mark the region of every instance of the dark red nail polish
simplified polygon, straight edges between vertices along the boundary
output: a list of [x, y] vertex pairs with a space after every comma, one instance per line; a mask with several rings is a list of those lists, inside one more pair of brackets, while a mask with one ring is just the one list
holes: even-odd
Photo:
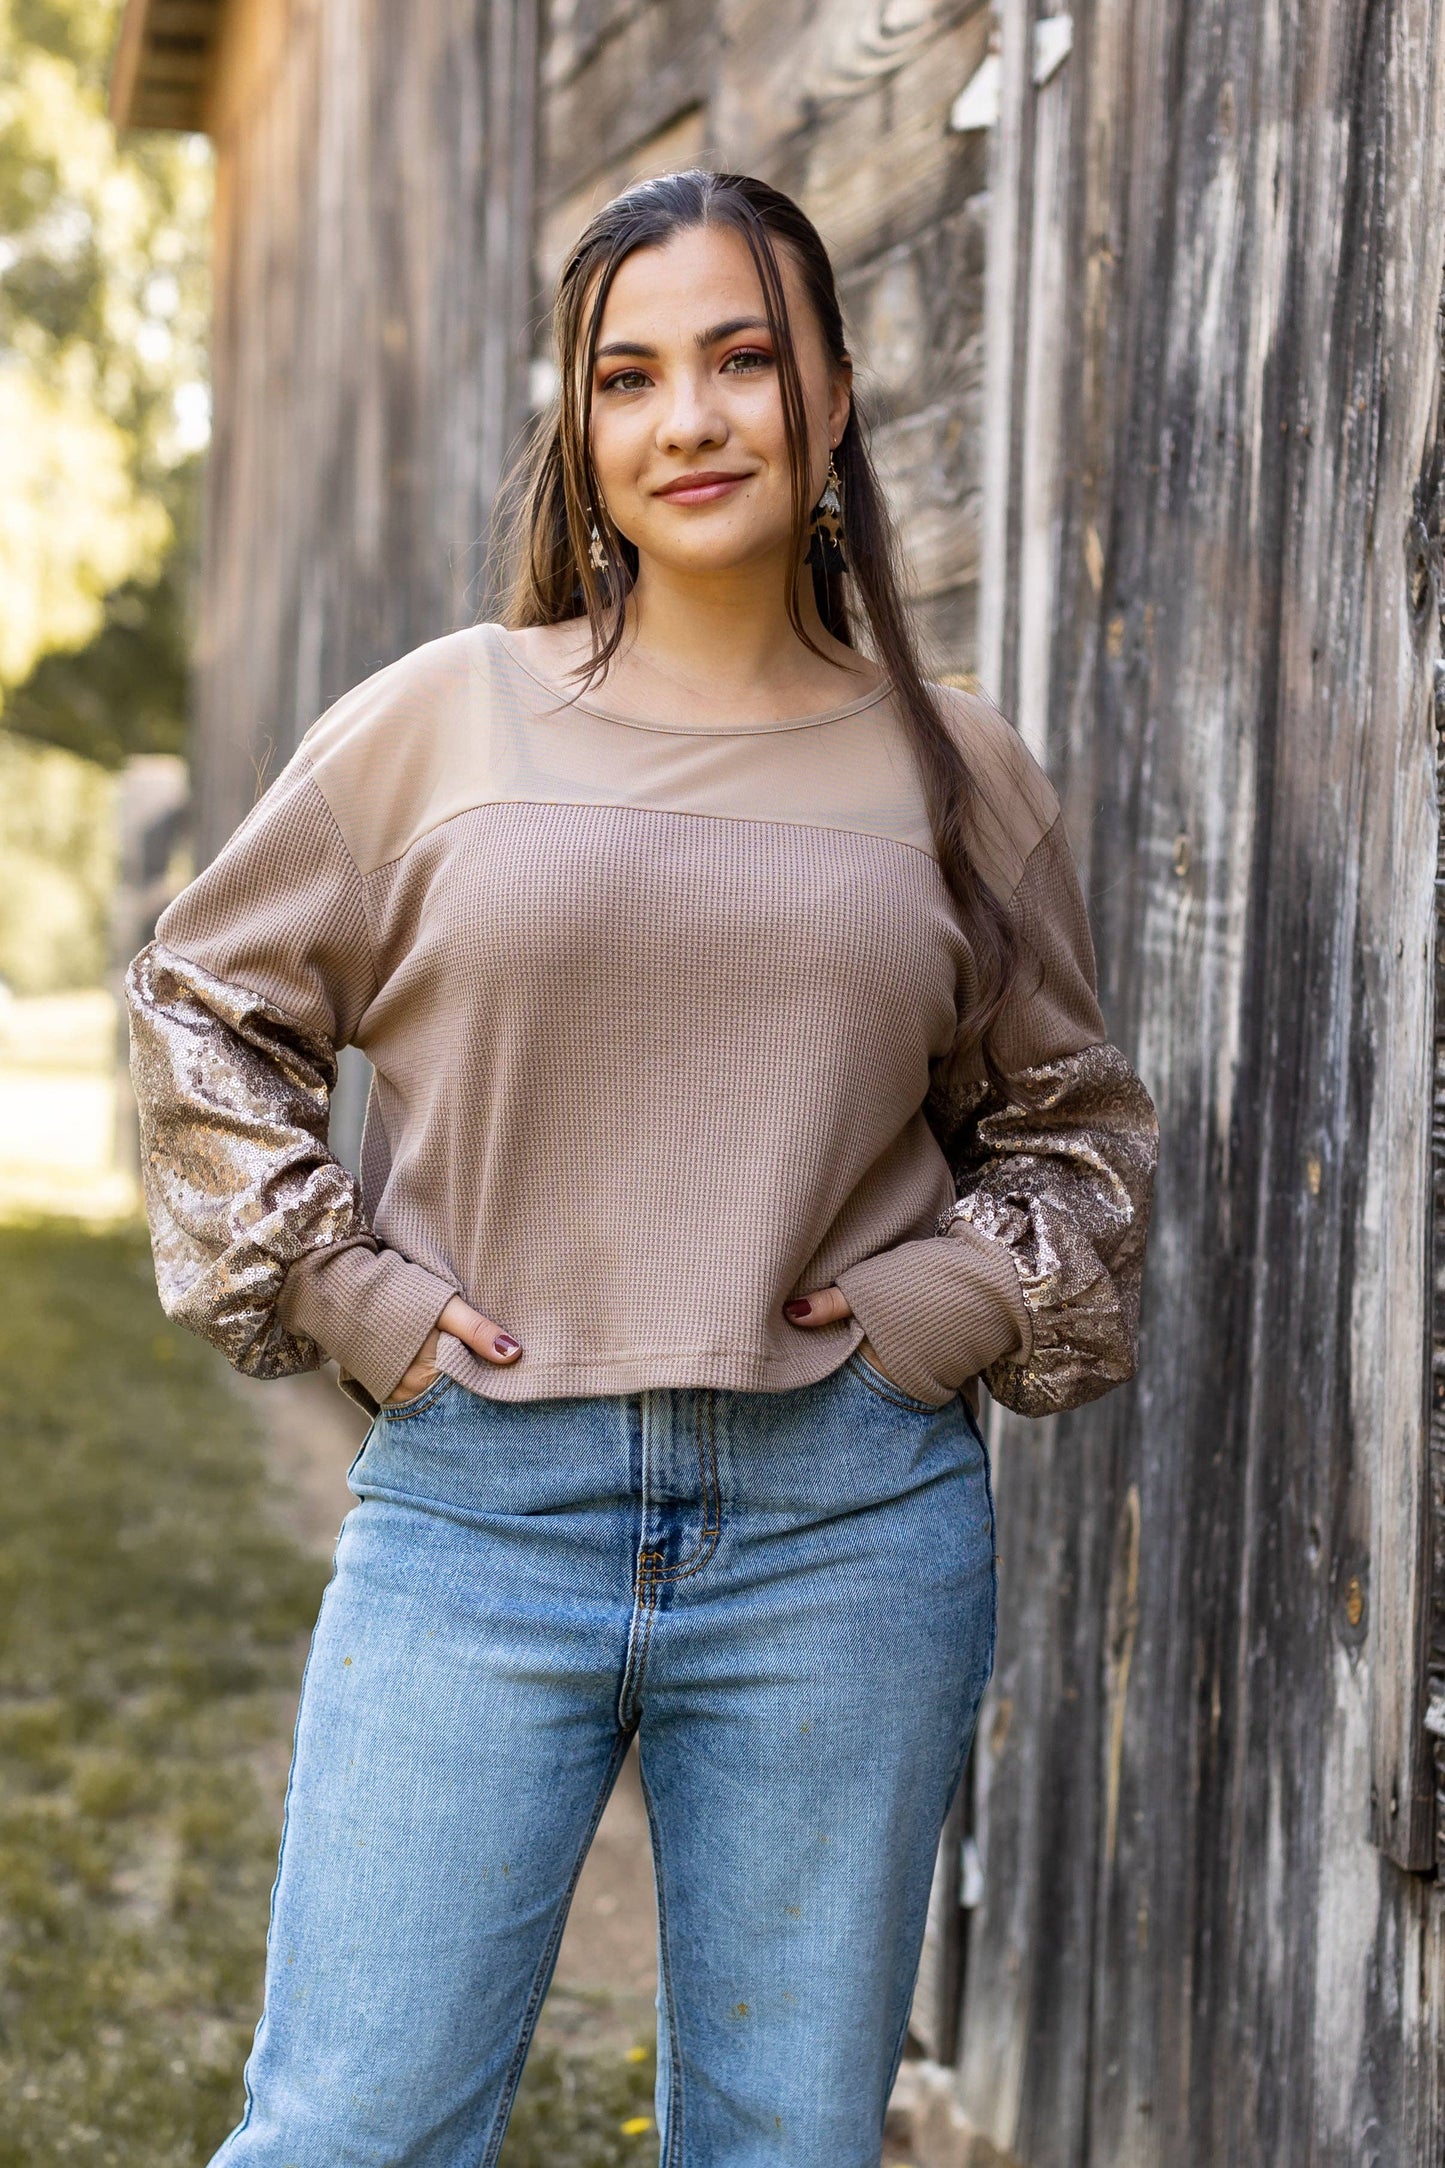
[[784, 1313], [790, 1318], [798, 1318], [805, 1317], [811, 1314], [812, 1305], [807, 1299], [799, 1298], [784, 1304]]
[[494, 1349], [499, 1354], [509, 1354], [518, 1348], [519, 1343], [509, 1335], [499, 1333], [494, 1342]]

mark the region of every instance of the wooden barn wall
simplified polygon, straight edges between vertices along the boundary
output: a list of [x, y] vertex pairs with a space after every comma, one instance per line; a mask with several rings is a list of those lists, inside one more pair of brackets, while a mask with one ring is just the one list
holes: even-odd
[[691, 162], [758, 172], [797, 196], [817, 219], [836, 259], [854, 354], [865, 375], [880, 460], [903, 518], [925, 628], [941, 669], [968, 670], [973, 663], [978, 564], [978, 462], [987, 137], [949, 132], [949, 106], [984, 57], [992, 21], [981, 0], [712, 0], [551, 0], [543, 54], [539, 178], [539, 294], [545, 293], [563, 250], [593, 206], [634, 176]]
[[483, 598], [483, 540], [499, 469], [524, 419], [529, 330], [536, 24], [528, 0], [230, 0], [206, 119], [217, 150], [215, 400], [199, 674], [197, 829], [202, 854], [215, 850], [313, 718], [343, 690], [418, 642], [471, 620]]
[[1058, 781], [1087, 876], [1107, 1015], [1158, 1099], [1164, 1140], [1139, 1385], [1055, 1425], [996, 1424], [1004, 1619], [977, 1770], [984, 1901], [969, 1921], [959, 2079], [964, 2111], [1006, 2159], [1037, 2168], [1430, 2165], [1445, 2157], [1441, 2086], [1445, 1959], [1426, 1701], [1432, 1622], [1427, 1404], [1432, 905], [1438, 823], [1431, 676], [1440, 652], [1438, 486], [1440, 348], [1437, 303], [1445, 254], [1445, 56], [1439, 0], [1359, 0], [1261, 9], [1226, 0], [1079, 0], [1067, 63], [1036, 88], [1032, 0], [1005, 0], [984, 436], [989, 471], [980, 665]]

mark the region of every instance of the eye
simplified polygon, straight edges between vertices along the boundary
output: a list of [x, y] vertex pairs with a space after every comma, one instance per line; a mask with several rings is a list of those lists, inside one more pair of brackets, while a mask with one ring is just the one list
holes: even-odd
[[649, 381], [644, 371], [636, 367], [621, 370], [604, 380], [600, 388], [603, 392], [617, 391], [629, 391], [645, 387]]
[[[759, 369], [771, 366], [772, 355], [763, 349], [739, 349], [730, 354], [722, 365], [724, 369], [740, 374], [758, 373]], [[734, 370], [733, 364], [740, 365]]]

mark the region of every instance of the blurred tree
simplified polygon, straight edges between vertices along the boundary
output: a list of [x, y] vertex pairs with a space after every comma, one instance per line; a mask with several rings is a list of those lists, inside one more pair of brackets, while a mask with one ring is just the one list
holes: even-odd
[[0, 719], [5, 727], [114, 766], [134, 752], [180, 750], [184, 735], [190, 588], [201, 450], [209, 427], [205, 361], [210, 160], [205, 139], [155, 134], [117, 139], [105, 111], [105, 83], [121, 0], [0, 0], [0, 668]]

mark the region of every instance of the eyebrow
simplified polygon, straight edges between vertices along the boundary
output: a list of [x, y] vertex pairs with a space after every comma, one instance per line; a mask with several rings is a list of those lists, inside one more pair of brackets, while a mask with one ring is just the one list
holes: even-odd
[[[770, 328], [765, 317], [745, 316], [728, 320], [698, 333], [694, 342], [699, 350], [705, 350], [744, 330]], [[596, 359], [623, 356], [631, 356], [649, 359], [658, 359], [656, 348], [642, 343], [629, 341], [611, 341], [596, 350]]]

